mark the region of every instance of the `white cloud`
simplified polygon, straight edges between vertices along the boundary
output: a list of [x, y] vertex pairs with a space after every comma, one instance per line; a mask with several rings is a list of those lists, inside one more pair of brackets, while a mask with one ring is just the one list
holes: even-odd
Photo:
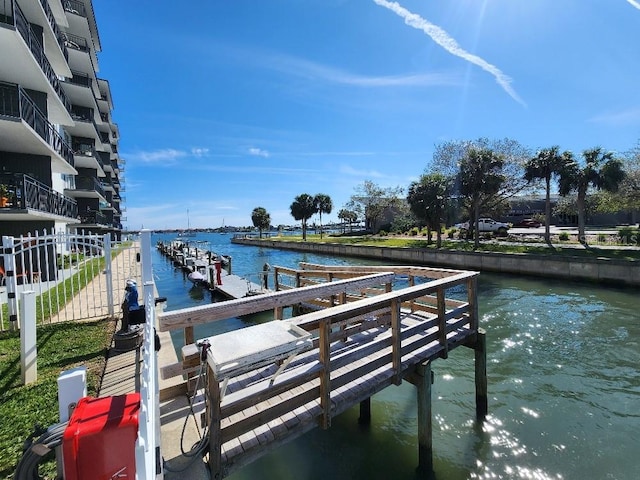
[[504, 74], [500, 69], [484, 60], [484, 59], [465, 50], [444, 30], [440, 27], [417, 15], [404, 8], [396, 2], [392, 2], [385, 0], [373, 0], [376, 4], [391, 10], [399, 16], [403, 18], [406, 24], [416, 29], [421, 30], [435, 42], [448, 52], [478, 66], [489, 73], [494, 76], [497, 82], [509, 96], [524, 106], [527, 106], [511, 86], [512, 79]]
[[188, 151], [170, 148], [145, 151], [140, 151], [129, 153], [123, 153], [123, 157], [146, 164], [159, 164], [165, 166], [173, 165], [177, 163], [177, 160], [187, 157], [201, 157], [206, 155], [210, 152], [208, 148], [194, 147]]
[[381, 178], [385, 176], [380, 172], [373, 170], [359, 170], [351, 166], [347, 165], [340, 165], [339, 172], [346, 175], [362, 177], [371, 178]]
[[636, 8], [640, 10], [640, 2], [639, 2], [635, 0], [627, 0], [627, 2]]
[[321, 80], [338, 84], [362, 87], [420, 87], [458, 85], [462, 83], [462, 79], [454, 75], [438, 73], [385, 76], [367, 76], [354, 74], [335, 68], [306, 60], [285, 55], [270, 56], [266, 65], [270, 68], [289, 74], [312, 80]]
[[594, 117], [590, 119], [591, 122], [605, 124], [615, 126], [634, 124], [640, 123], [640, 107], [638, 107], [622, 111], [606, 113]]
[[191, 150], [192, 155], [193, 155], [197, 157], [201, 157], [206, 155], [209, 153], [209, 149], [207, 148], [203, 148], [193, 147]]
[[160, 150], [146, 151], [139, 151], [134, 153], [130, 153], [123, 155], [130, 159], [137, 160], [144, 163], [172, 163], [179, 158], [185, 157], [187, 153], [183, 151], [174, 149], [158, 149]]
[[260, 156], [266, 158], [270, 157], [270, 153], [268, 151], [258, 148], [254, 147], [250, 147], [252, 148], [249, 148], [249, 154], [255, 156]]

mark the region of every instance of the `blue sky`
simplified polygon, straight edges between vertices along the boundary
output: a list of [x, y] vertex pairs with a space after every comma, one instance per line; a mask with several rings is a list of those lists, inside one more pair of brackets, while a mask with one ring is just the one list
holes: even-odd
[[258, 205], [267, 209], [274, 225], [295, 223], [288, 209], [296, 195], [324, 193], [332, 198], [335, 210], [322, 221], [334, 220], [357, 186], [368, 179], [382, 186], [407, 186], [424, 172], [431, 161], [435, 145], [448, 140], [467, 140], [482, 137], [515, 139], [534, 150], [556, 145], [577, 153], [595, 146], [624, 153], [640, 140], [640, 65], [638, 54], [640, 35], [640, 0], [312, 0], [195, 0], [191, 2], [93, 0], [102, 44], [99, 76], [109, 79], [115, 103], [114, 117], [120, 128], [120, 154], [126, 161], [126, 228], [186, 228], [188, 210], [191, 228], [251, 225], [250, 212]]

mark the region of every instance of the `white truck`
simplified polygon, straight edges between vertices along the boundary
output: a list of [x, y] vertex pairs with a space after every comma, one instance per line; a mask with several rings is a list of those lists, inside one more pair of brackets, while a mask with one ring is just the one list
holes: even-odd
[[[479, 232], [493, 232], [501, 234], [506, 234], [511, 225], [503, 222], [496, 221], [490, 218], [479, 218], [478, 227]], [[469, 222], [465, 222], [463, 223], [455, 225], [462, 230], [469, 230]], [[475, 227], [474, 226], [472, 221], [471, 228]]]

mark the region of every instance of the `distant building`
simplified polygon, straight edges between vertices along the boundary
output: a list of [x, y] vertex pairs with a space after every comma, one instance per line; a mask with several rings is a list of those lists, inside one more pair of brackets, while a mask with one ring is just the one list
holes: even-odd
[[119, 130], [112, 118], [113, 102], [108, 81], [98, 77], [97, 52], [102, 50], [91, 0], [7, 0], [0, 3], [0, 235], [18, 235], [40, 231], [80, 231], [111, 234], [113, 238], [120, 238], [124, 211], [123, 161], [118, 154]]
[[[502, 220], [512, 223], [516, 223], [522, 219], [545, 214], [545, 195], [533, 195], [531, 196], [517, 196], [509, 200], [510, 210]], [[587, 224], [595, 225], [610, 226], [626, 224], [636, 224], [640, 218], [640, 212], [636, 211], [632, 212], [600, 213], [589, 215]], [[551, 207], [552, 211], [551, 224], [573, 226], [578, 224], [577, 215], [555, 215], [553, 212], [554, 208], [562, 197], [558, 195], [551, 195]]]

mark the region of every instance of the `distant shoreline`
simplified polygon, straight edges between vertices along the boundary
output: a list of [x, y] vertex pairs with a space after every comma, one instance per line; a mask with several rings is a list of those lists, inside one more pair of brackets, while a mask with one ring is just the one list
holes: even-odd
[[413, 264], [523, 275], [535, 277], [555, 278], [623, 286], [640, 286], [640, 262], [633, 260], [627, 260], [600, 258], [587, 258], [570, 256], [552, 257], [539, 254], [455, 251], [418, 248], [403, 248], [379, 246], [369, 246], [329, 243], [276, 241], [265, 239], [234, 237], [231, 241], [236, 244], [307, 252], [337, 256], [368, 258]]

